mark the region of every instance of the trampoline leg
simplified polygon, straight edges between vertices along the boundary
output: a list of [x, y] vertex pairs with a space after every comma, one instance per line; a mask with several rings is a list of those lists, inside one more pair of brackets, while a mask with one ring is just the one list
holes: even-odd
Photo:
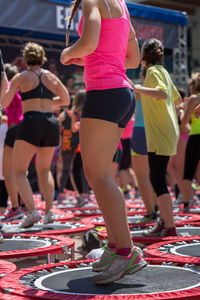
[[99, 244], [101, 249], [103, 247], [103, 243], [101, 239], [99, 239]]
[[75, 253], [74, 245], [71, 249], [71, 260], [74, 261]]
[[53, 262], [58, 263], [59, 261], [58, 254], [55, 254], [55, 261]]
[[46, 260], [47, 264], [51, 264], [51, 256], [49, 252], [46, 256]]

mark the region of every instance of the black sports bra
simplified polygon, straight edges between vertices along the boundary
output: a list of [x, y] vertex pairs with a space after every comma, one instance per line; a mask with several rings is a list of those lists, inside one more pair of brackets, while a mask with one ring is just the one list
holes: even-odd
[[39, 79], [39, 84], [33, 89], [27, 92], [22, 93], [22, 92], [19, 91], [19, 92], [21, 96], [22, 101], [23, 101], [35, 98], [43, 98], [53, 100], [53, 97], [55, 97], [55, 94], [52, 92], [42, 83], [41, 76], [43, 72], [43, 69], [42, 69], [40, 74], [38, 74], [35, 72], [31, 70], [28, 71], [30, 71], [37, 75]]

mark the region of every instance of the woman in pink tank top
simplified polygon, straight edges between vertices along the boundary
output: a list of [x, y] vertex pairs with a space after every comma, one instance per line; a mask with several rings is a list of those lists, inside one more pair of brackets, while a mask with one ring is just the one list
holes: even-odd
[[[132, 244], [126, 213], [126, 208], [125, 201], [117, 185], [110, 176], [113, 158], [123, 131], [134, 112], [135, 104], [135, 97], [133, 89], [126, 76], [126, 68], [137, 68], [139, 63], [139, 52], [138, 45], [134, 30], [131, 24], [129, 14], [124, 0], [82, 0], [82, 16], [78, 28], [80, 37], [77, 42], [70, 47], [65, 48], [61, 55], [61, 64], [68, 65], [73, 63], [84, 66], [84, 79], [86, 87], [86, 95], [81, 119], [80, 132], [80, 143], [84, 169], [88, 182], [93, 190], [105, 221], [108, 237], [108, 243], [104, 249], [103, 253], [99, 260], [93, 263], [93, 271], [102, 272], [94, 276], [95, 283], [99, 285], [107, 284], [119, 279], [125, 275], [134, 273], [144, 267], [146, 263], [142, 258], [139, 252]], [[81, 0], [76, 0], [69, 22], [69, 28], [74, 15], [81, 1]], [[69, 34], [69, 29], [66, 38], [66, 44], [68, 44]]]

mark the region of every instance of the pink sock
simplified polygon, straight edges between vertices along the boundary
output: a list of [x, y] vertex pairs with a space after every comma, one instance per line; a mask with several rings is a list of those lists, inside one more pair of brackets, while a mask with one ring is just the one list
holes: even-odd
[[116, 254], [119, 255], [124, 256], [128, 256], [130, 254], [131, 250], [130, 246], [129, 248], [119, 248], [116, 250]]
[[116, 247], [117, 246], [113, 243], [108, 242], [108, 247], [111, 249], [115, 249]]

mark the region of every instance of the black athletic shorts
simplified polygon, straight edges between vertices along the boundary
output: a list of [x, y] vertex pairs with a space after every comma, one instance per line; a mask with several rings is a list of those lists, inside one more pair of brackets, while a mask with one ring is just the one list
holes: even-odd
[[17, 135], [17, 130], [19, 125], [11, 125], [8, 129], [7, 131], [4, 145], [6, 145], [12, 148], [14, 147], [14, 143]]
[[99, 90], [92, 90], [87, 92], [85, 97], [82, 114], [81, 118], [93, 118], [100, 119], [112, 122], [117, 123], [120, 128], [125, 128], [127, 124], [132, 116], [134, 112], [135, 106], [135, 96], [134, 91], [127, 87], [125, 88], [119, 88]]
[[46, 113], [34, 111], [25, 112], [23, 120], [20, 124], [17, 131], [17, 135], [16, 139], [19, 140], [23, 140], [29, 143], [38, 147], [53, 147], [58, 145], [59, 143], [59, 139], [60, 131], [59, 122], [57, 118], [54, 114], [50, 112]]

